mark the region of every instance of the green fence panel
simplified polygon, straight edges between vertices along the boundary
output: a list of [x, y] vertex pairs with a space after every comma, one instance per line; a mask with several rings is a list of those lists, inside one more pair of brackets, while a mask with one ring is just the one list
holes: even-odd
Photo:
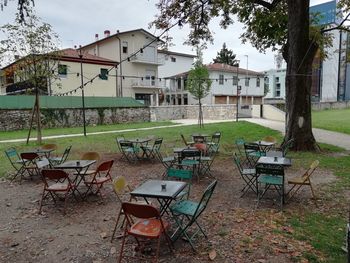
[[[85, 108], [119, 108], [142, 107], [147, 107], [141, 103], [130, 97], [117, 98], [109, 97], [85, 97]], [[44, 109], [75, 108], [82, 108], [82, 98], [77, 96], [40, 96], [40, 107]], [[0, 109], [32, 109], [35, 101], [35, 96], [0, 96]]]

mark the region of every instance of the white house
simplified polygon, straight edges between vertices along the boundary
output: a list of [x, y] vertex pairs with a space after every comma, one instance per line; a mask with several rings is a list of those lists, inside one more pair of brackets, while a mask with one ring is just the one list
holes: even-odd
[[[212, 81], [212, 85], [210, 90], [210, 94], [203, 99], [203, 104], [236, 104], [238, 95], [240, 104], [259, 104], [262, 102], [262, 98], [264, 94], [264, 76], [262, 73], [239, 68], [224, 64], [219, 63], [207, 64], [206, 66], [209, 72], [209, 77]], [[186, 84], [188, 72], [185, 72], [171, 77], [170, 80], [171, 80], [169, 93], [166, 93], [166, 100], [172, 105], [179, 105], [196, 104], [198, 103], [186, 89]], [[237, 83], [238, 85], [238, 91], [237, 88]]]
[[124, 97], [132, 97], [148, 105], [159, 105], [159, 96], [161, 93], [161, 86], [159, 83], [158, 68], [163, 62], [159, 60], [157, 51], [160, 40], [155, 36], [143, 29], [138, 29], [122, 32], [117, 31], [116, 34], [111, 35], [109, 30], [105, 30], [103, 39], [98, 39], [98, 34], [95, 35], [96, 41], [81, 48], [87, 53], [119, 62], [118, 68], [116, 71], [115, 79], [117, 87], [117, 96]]
[[267, 99], [285, 99], [285, 87], [286, 69], [271, 69], [264, 72], [265, 77], [264, 80], [265, 85], [267, 85], [268, 91], [265, 97]]

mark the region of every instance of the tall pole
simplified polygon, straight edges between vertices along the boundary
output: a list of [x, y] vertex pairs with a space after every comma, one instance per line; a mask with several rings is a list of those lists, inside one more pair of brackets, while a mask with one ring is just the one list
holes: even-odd
[[82, 95], [82, 99], [83, 117], [83, 126], [84, 136], [86, 136], [86, 127], [85, 110], [85, 106], [84, 89], [83, 71], [83, 56], [82, 51], [83, 50], [79, 49], [80, 67], [81, 85]]
[[238, 118], [239, 104], [239, 97], [238, 99], [239, 91], [239, 87], [238, 83], [239, 84], [238, 76], [239, 62], [241, 61], [237, 60], [236, 67], [236, 122], [238, 122]]
[[243, 55], [246, 56], [247, 60], [246, 69], [246, 78], [245, 82], [246, 90], [246, 103], [248, 99], [248, 89], [249, 85], [248, 78], [248, 55]]

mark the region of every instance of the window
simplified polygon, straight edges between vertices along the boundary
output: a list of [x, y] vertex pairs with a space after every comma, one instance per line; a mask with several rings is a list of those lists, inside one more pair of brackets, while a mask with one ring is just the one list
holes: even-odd
[[277, 85], [276, 83], [275, 97], [280, 97], [281, 93], [281, 85], [279, 82]]
[[219, 77], [219, 85], [223, 85], [224, 83], [224, 75], [220, 74]]
[[258, 76], [256, 82], [256, 87], [260, 87], [260, 78]]
[[143, 84], [146, 84], [148, 86], [155, 86], [156, 82], [155, 84], [155, 71], [151, 70], [146, 70], [146, 76], [145, 74], [146, 83]]
[[127, 54], [128, 52], [128, 42], [127, 41], [123, 41], [122, 44], [122, 49], [123, 53]]
[[181, 90], [181, 78], [177, 79], [177, 89], [180, 90]]
[[279, 77], [276, 77], [275, 80], [276, 83], [280, 82], [279, 81]]
[[108, 69], [102, 68], [100, 70], [100, 76], [99, 74], [100, 79], [104, 80], [108, 80]]
[[236, 86], [238, 85], [238, 77], [237, 76], [233, 76], [233, 85]]
[[171, 57], [171, 62], [176, 62], [176, 58], [175, 57]]
[[246, 77], [245, 80], [245, 86], [249, 86], [249, 84], [250, 78]]
[[59, 64], [58, 67], [58, 71], [59, 77], [63, 78], [61, 77], [66, 78], [67, 76], [67, 65], [65, 65]]

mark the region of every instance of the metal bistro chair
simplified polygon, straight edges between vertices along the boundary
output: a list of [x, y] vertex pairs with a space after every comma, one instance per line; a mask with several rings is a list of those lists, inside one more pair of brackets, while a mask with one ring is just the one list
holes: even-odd
[[183, 181], [184, 180], [188, 181], [187, 187], [181, 192], [180, 192], [176, 198], [179, 200], [180, 199], [184, 199], [182, 198], [188, 199], [190, 194], [191, 186], [191, 182], [193, 175], [193, 174], [192, 170], [185, 169], [181, 169], [180, 165], [174, 165], [176, 166], [168, 169], [167, 170], [167, 179], [172, 179], [170, 180], [176, 179], [174, 180], [179, 180]]
[[[179, 237], [185, 236], [194, 251], [195, 249], [193, 242], [192, 242], [196, 235], [200, 232], [207, 238], [207, 236], [202, 228], [198, 222], [200, 215], [204, 212], [218, 182], [215, 180], [207, 187], [202, 196], [199, 202], [188, 200], [181, 200], [177, 202], [169, 208], [172, 214], [178, 227], [175, 231], [171, 238], [174, 243]], [[191, 236], [188, 231], [192, 226], [197, 227], [197, 231], [195, 231]]]
[[[124, 202], [122, 205], [122, 209], [124, 212], [127, 223], [125, 224], [124, 233], [119, 256], [118, 262], [121, 262], [123, 257], [127, 256], [123, 254], [127, 236], [133, 236], [136, 240], [138, 245], [139, 251], [143, 252], [144, 247], [141, 241], [149, 240], [157, 240], [157, 245], [156, 252], [154, 258], [155, 262], [158, 262], [160, 246], [160, 240], [162, 236], [164, 236], [168, 244], [170, 251], [172, 251], [172, 244], [170, 239], [166, 231], [169, 228], [170, 224], [161, 218], [159, 210], [151, 205], [145, 204], [141, 204], [128, 202]], [[140, 260], [145, 261], [145, 257], [139, 257], [132, 255], [128, 255], [127, 257], [136, 258]], [[134, 260], [131, 260], [127, 262], [134, 262]]]
[[72, 147], [71, 145], [67, 147], [63, 153], [62, 156], [54, 157], [49, 158], [50, 163], [54, 166], [54, 165], [58, 165], [64, 163], [67, 159], [69, 155], [70, 151]]
[[156, 157], [157, 152], [159, 152], [163, 141], [163, 138], [157, 138], [152, 146], [144, 145], [146, 146], [141, 145], [140, 148], [141, 148], [148, 159], [155, 159]]
[[10, 162], [12, 166], [16, 171], [16, 172], [11, 179], [11, 183], [17, 176], [20, 176], [21, 181], [23, 177], [23, 173], [25, 172], [25, 168], [24, 164], [25, 160], [22, 159], [17, 152], [15, 148], [10, 148], [6, 150], [5, 149], [5, 154]]
[[208, 149], [206, 153], [207, 153], [206, 156], [203, 156], [203, 154], [200, 158], [200, 174], [204, 176], [207, 175], [214, 178], [214, 177], [211, 172], [211, 167], [213, 163], [215, 158], [218, 154], [219, 147], [218, 147], [211, 145]]
[[169, 156], [163, 157], [160, 151], [156, 150], [155, 153], [157, 158], [162, 164], [165, 169], [161, 176], [163, 179], [166, 175], [167, 170], [172, 167], [173, 167], [176, 162], [177, 162], [177, 158], [174, 156]]
[[197, 172], [197, 179], [199, 180], [200, 171], [201, 167], [200, 169], [201, 160], [200, 162], [201, 155], [201, 151], [197, 149], [183, 149], [181, 153], [181, 161], [179, 165], [192, 167], [194, 174], [196, 170]]
[[187, 141], [184, 136], [183, 134], [180, 134], [182, 140], [186, 147], [187, 146], [192, 146], [194, 143], [194, 141]]
[[241, 197], [242, 197], [250, 190], [252, 190], [257, 196], [258, 194], [258, 185], [257, 180], [258, 176], [256, 173], [256, 169], [252, 168], [244, 168], [241, 163], [241, 161], [239, 157], [235, 152], [233, 158], [241, 176], [245, 183], [245, 185], [242, 189], [241, 191], [242, 193]]
[[210, 142], [207, 142], [207, 144], [209, 147], [210, 149], [210, 147], [217, 148], [215, 147], [219, 148], [219, 145], [221, 137], [221, 132], [218, 131], [216, 132], [212, 135], [211, 140]]
[[261, 156], [265, 156], [265, 152], [261, 152], [259, 144], [255, 143], [244, 143], [245, 154], [250, 167], [254, 167]]
[[280, 147], [270, 151], [266, 152], [266, 156], [271, 157], [285, 157], [287, 154], [289, 150], [293, 145], [294, 141], [294, 139], [290, 139], [285, 143], [280, 146]]
[[138, 159], [138, 155], [137, 155], [140, 149], [141, 148], [134, 147], [134, 145], [132, 142], [128, 141], [120, 141], [119, 143], [121, 152], [122, 154], [122, 158], [123, 158], [130, 163], [135, 163]]
[[276, 190], [279, 196], [280, 200], [280, 206], [281, 210], [283, 209], [284, 199], [284, 168], [283, 166], [275, 165], [257, 165], [256, 168], [256, 173], [258, 176], [258, 181], [259, 189], [260, 185], [264, 185], [264, 187], [263, 192], [259, 190], [258, 195], [258, 199], [257, 206], [258, 207], [260, 201], [264, 196], [268, 190]]
[[37, 175], [39, 174], [38, 167], [37, 169], [36, 161], [40, 159], [39, 155], [36, 153], [29, 152], [25, 152], [20, 154], [21, 159], [24, 161], [23, 164], [23, 168], [26, 173], [32, 178], [32, 176]]

